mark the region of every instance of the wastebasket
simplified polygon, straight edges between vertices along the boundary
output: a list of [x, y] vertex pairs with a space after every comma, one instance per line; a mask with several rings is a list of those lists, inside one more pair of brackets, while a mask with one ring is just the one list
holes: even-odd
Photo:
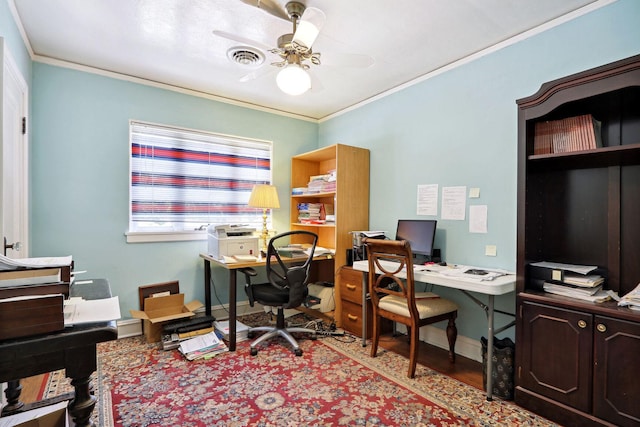
[[[507, 400], [512, 400], [514, 396], [514, 373], [515, 351], [515, 344], [510, 338], [498, 339], [494, 337], [493, 355], [491, 359], [492, 367], [492, 395]], [[487, 338], [481, 337], [482, 350], [483, 370], [483, 387], [486, 392], [487, 370]]]

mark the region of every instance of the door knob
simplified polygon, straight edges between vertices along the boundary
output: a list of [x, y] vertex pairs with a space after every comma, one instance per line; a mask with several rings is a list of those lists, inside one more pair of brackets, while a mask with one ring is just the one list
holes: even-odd
[[5, 236], [4, 238], [4, 253], [5, 257], [7, 253], [7, 249], [12, 249], [16, 251], [19, 251], [21, 247], [21, 243], [19, 242], [15, 242], [11, 244], [7, 244], [7, 240]]

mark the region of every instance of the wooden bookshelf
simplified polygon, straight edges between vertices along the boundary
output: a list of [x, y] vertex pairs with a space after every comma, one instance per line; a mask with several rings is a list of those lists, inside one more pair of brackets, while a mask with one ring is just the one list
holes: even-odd
[[[632, 375], [640, 349], [640, 314], [612, 301], [598, 304], [546, 293], [536, 288], [534, 279], [530, 274], [529, 263], [543, 261], [599, 267], [606, 277], [605, 288], [622, 296], [631, 291], [640, 281], [640, 221], [640, 55], [543, 84], [537, 94], [518, 100], [518, 160], [516, 380], [515, 402], [563, 425], [639, 425], [640, 409], [630, 397], [640, 395], [640, 383]], [[591, 116], [599, 122], [601, 142], [586, 147], [576, 146], [560, 153], [536, 146], [536, 130], [540, 130], [540, 123], [559, 122], [582, 115]]]
[[[319, 236], [318, 246], [335, 250], [333, 279], [336, 284], [336, 275], [339, 268], [347, 263], [347, 249], [352, 248], [352, 237], [349, 233], [356, 230], [367, 230], [369, 226], [369, 150], [341, 144], [337, 144], [294, 156], [291, 160], [291, 189], [307, 187], [310, 177], [325, 174], [332, 170], [336, 170], [336, 191], [311, 194], [291, 195], [290, 208], [291, 230], [310, 230]], [[334, 224], [303, 224], [298, 221], [298, 203], [324, 203], [333, 205], [335, 220]], [[340, 295], [336, 294], [336, 309], [335, 318], [340, 327], [341, 305]], [[301, 241], [292, 241], [292, 243], [308, 243]]]

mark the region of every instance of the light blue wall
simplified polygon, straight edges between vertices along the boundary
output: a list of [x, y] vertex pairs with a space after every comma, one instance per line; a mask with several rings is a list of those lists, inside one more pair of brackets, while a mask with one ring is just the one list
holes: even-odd
[[[33, 107], [31, 229], [32, 256], [74, 255], [76, 270], [89, 270], [86, 276], [109, 278], [114, 294], [119, 295], [123, 317], [129, 317], [129, 309], [138, 307], [138, 286], [179, 279], [181, 290], [189, 300], [194, 298], [204, 302], [203, 263], [198, 254], [206, 251], [206, 241], [126, 244], [124, 233], [128, 228], [129, 172], [129, 120], [133, 119], [274, 141], [274, 184], [279, 187], [282, 208], [275, 211], [275, 229], [288, 229], [288, 196], [291, 156], [317, 147], [317, 124], [302, 121], [152, 87], [35, 62], [33, 72], [33, 89], [35, 101]], [[217, 289], [220, 300], [225, 303], [229, 300], [226, 285]], [[215, 283], [227, 284], [225, 272], [215, 270]]]
[[16, 25], [8, 4], [8, 0], [0, 0], [0, 36], [4, 41], [4, 47], [9, 50], [26, 82], [30, 82], [31, 78], [31, 60], [28, 52], [21, 38], [20, 33]]
[[[39, 63], [33, 64], [32, 97], [32, 182], [31, 245], [34, 256], [73, 254], [79, 270], [88, 270], [91, 277], [109, 277], [115, 293], [120, 296], [123, 315], [138, 304], [137, 289], [139, 285], [177, 279], [188, 298], [203, 299], [203, 270], [197, 254], [205, 249], [205, 242], [126, 244], [124, 236], [128, 219], [128, 119], [137, 119], [269, 140], [275, 143], [275, 183], [280, 189], [282, 208], [275, 212], [276, 229], [287, 229], [288, 218], [289, 159], [292, 155], [337, 142], [371, 149], [370, 228], [393, 231], [398, 218], [416, 218], [416, 185], [436, 182], [441, 187], [459, 185], [480, 188], [480, 198], [468, 202], [489, 205], [488, 234], [469, 234], [467, 221], [439, 221], [438, 247], [443, 249], [445, 259], [457, 262], [515, 269], [516, 219], [516, 99], [533, 94], [543, 82], [640, 53], [640, 1], [622, 0], [563, 25], [318, 125], [138, 84]], [[461, 335], [477, 339], [486, 334], [484, 314], [460, 293], [437, 289], [462, 305], [458, 326]], [[498, 306], [512, 312], [514, 296], [499, 298]], [[485, 244], [498, 245], [497, 258], [483, 256]], [[0, 3], [2, 31], [6, 29], [4, 3]], [[226, 284], [224, 273], [215, 271], [214, 281]], [[224, 286], [217, 291], [222, 302], [228, 301]]]
[[[592, 12], [562, 25], [415, 85], [392, 95], [320, 124], [320, 145], [329, 145], [337, 142], [369, 148], [371, 152], [370, 228], [394, 234], [397, 218], [438, 218], [436, 246], [442, 249], [444, 259], [451, 262], [515, 270], [516, 254], [517, 107], [514, 100], [534, 94], [544, 82], [640, 53], [640, 1], [623, 0]], [[441, 192], [443, 186], [480, 187], [480, 199], [467, 199], [467, 205], [488, 205], [488, 234], [469, 234], [468, 209], [466, 221], [442, 220], [440, 216], [417, 216], [417, 186], [421, 184], [439, 184]], [[451, 298], [463, 306], [458, 322], [460, 333], [468, 337], [486, 336], [482, 311], [460, 293], [439, 288], [438, 292]], [[497, 307], [513, 313], [515, 300], [512, 295], [497, 298]], [[485, 245], [497, 245], [497, 257], [484, 256]]]

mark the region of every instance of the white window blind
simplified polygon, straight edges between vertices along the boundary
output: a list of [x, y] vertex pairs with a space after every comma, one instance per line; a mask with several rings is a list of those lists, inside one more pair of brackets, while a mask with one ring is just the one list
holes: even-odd
[[247, 203], [254, 184], [270, 184], [272, 144], [268, 142], [131, 121], [130, 126], [131, 156], [130, 193], [130, 231], [174, 231], [193, 230], [208, 224], [246, 224], [262, 228], [262, 210], [248, 207]]

